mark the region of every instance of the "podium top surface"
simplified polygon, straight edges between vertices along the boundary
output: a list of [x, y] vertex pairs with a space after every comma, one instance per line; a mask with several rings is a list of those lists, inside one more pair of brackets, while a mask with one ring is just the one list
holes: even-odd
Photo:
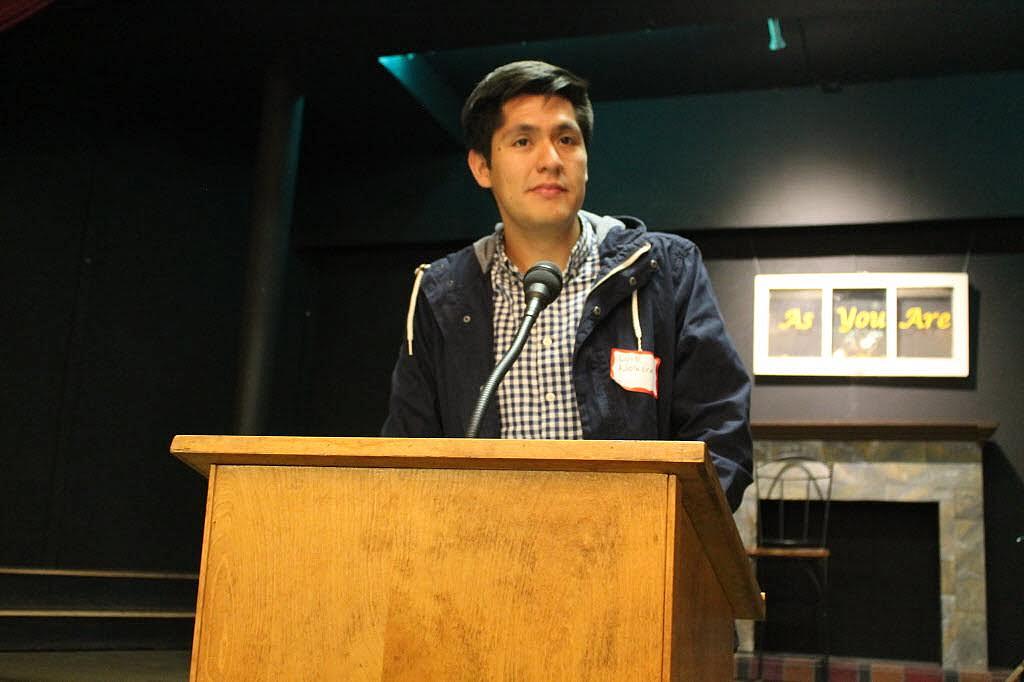
[[704, 443], [683, 441], [511, 440], [493, 439], [249, 436], [177, 435], [171, 445], [170, 452], [204, 475], [208, 475], [211, 464], [401, 468], [510, 469], [552, 471], [591, 471], [633, 473], [663, 473], [686, 477], [698, 475], [698, 470], [707, 466]]
[[644, 474], [665, 474], [676, 477], [681, 499], [738, 618], [763, 618], [764, 605], [705, 443], [682, 441], [528, 440], [494, 439], [252, 436], [178, 435], [171, 444], [171, 453], [207, 477], [213, 466], [268, 466], [494, 470]]

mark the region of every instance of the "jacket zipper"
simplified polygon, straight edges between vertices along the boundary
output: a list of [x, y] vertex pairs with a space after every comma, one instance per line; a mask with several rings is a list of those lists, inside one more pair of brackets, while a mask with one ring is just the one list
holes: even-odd
[[647, 242], [642, 246], [627, 259], [611, 270], [594, 285], [588, 293], [588, 297], [602, 284], [611, 277], [634, 264], [640, 257], [651, 249], [651, 243]]

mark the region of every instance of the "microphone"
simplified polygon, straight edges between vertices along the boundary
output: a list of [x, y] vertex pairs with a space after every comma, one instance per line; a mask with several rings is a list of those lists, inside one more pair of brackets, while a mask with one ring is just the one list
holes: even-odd
[[537, 317], [541, 311], [556, 299], [562, 288], [562, 273], [558, 266], [549, 261], [538, 261], [526, 273], [523, 280], [524, 292], [527, 308], [510, 348], [497, 364], [482, 388], [465, 434], [467, 438], [476, 438], [482, 417], [490, 402], [499, 383], [520, 355]]
[[542, 260], [537, 262], [529, 269], [524, 277], [524, 292], [528, 305], [536, 298], [539, 302], [538, 313], [556, 299], [562, 288], [562, 274], [558, 266], [551, 262]]

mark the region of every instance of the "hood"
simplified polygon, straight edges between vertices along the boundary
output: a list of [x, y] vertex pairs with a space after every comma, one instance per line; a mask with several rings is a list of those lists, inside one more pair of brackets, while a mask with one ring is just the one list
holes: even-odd
[[[640, 219], [630, 216], [601, 216], [582, 210], [578, 213], [594, 226], [598, 244], [604, 241], [609, 232], [616, 228], [646, 232], [646, 226]], [[503, 223], [496, 223], [494, 232], [479, 239], [472, 245], [482, 271], [488, 273], [497, 245], [497, 236], [503, 229]]]

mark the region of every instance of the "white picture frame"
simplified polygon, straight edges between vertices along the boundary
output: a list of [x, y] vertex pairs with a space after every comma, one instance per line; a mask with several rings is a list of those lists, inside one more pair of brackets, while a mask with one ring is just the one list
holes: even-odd
[[756, 275], [755, 280], [754, 313], [754, 375], [772, 376], [954, 377], [968, 377], [970, 369], [969, 348], [969, 290], [967, 273], [820, 273]]

